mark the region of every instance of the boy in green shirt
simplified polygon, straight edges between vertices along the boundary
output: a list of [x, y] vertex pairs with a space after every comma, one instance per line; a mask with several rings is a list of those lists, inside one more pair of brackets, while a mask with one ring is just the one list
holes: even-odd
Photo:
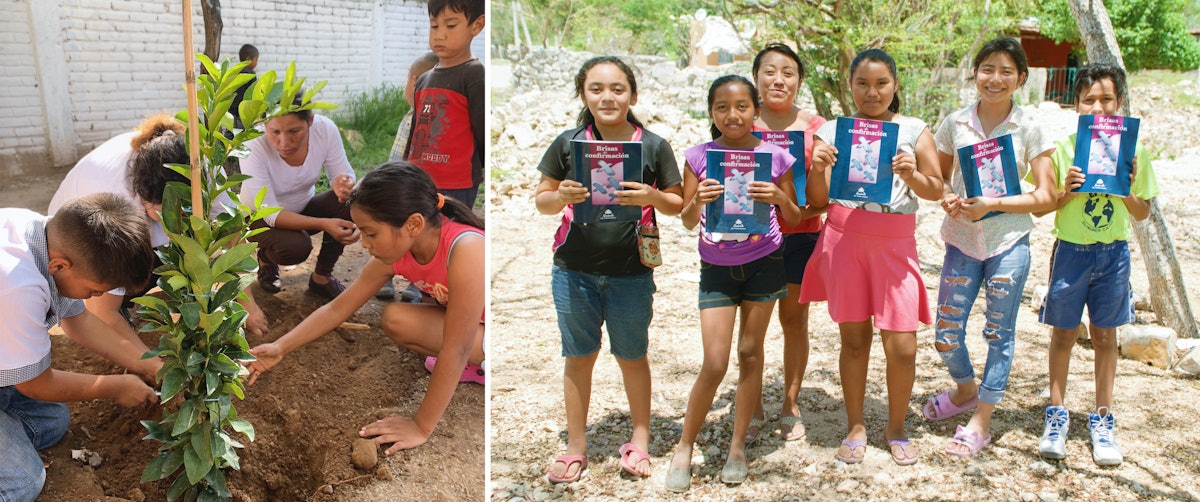
[[[1073, 165], [1076, 134], [1059, 141], [1052, 159], [1060, 192], [1053, 233], [1057, 238], [1052, 259], [1050, 286], [1039, 321], [1054, 328], [1049, 350], [1049, 384], [1051, 405], [1046, 409], [1044, 433], [1039, 444], [1039, 453], [1045, 458], [1060, 459], [1065, 457], [1069, 417], [1064, 400], [1071, 350], [1076, 341], [1075, 328], [1079, 325], [1084, 305], [1089, 308], [1089, 330], [1095, 353], [1096, 409], [1089, 414], [1088, 424], [1094, 460], [1098, 465], [1112, 466], [1122, 464], [1123, 457], [1113, 437], [1115, 421], [1110, 411], [1118, 353], [1116, 329], [1134, 320], [1129, 282], [1130, 260], [1128, 241], [1131, 231], [1130, 217], [1141, 220], [1149, 216], [1149, 201], [1160, 192], [1147, 156], [1135, 157], [1129, 196], [1073, 192], [1086, 180], [1082, 170]], [[1081, 115], [1117, 115], [1127, 95], [1125, 72], [1118, 65], [1092, 64], [1079, 70], [1074, 84], [1077, 112]]]

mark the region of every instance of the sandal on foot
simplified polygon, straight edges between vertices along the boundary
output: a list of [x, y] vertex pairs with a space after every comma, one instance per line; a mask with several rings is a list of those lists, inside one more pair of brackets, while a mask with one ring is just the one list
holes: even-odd
[[[847, 464], [855, 464], [863, 462], [865, 456], [867, 440], [845, 439], [841, 443], [841, 445], [849, 449], [851, 455], [847, 456], [841, 455], [840, 450], [835, 454], [835, 458], [840, 461]], [[862, 448], [862, 455], [856, 455], [855, 452], [860, 448]]]
[[[467, 363], [459, 380], [460, 383], [469, 382], [484, 385], [486, 380], [486, 372], [481, 366]], [[426, 357], [424, 367], [432, 374], [437, 363], [437, 357], [430, 356]]]
[[740, 484], [746, 480], [748, 476], [748, 467], [744, 459], [739, 461], [728, 459], [723, 468], [721, 474], [722, 483], [735, 485]]
[[308, 291], [331, 300], [335, 298], [345, 291], [345, 286], [337, 279], [331, 275], [325, 275], [327, 282], [323, 284], [310, 277], [308, 285]]
[[[780, 436], [785, 441], [791, 441], [802, 440], [806, 438], [806, 428], [799, 416], [781, 416], [779, 420], [780, 424]], [[790, 429], [784, 432], [784, 427], [788, 427]]]
[[664, 487], [671, 492], [680, 493], [684, 493], [690, 488], [691, 482], [690, 466], [686, 468], [680, 468], [670, 469], [666, 476]]
[[[565, 454], [557, 457], [556, 458], [547, 472], [547, 478], [550, 483], [569, 483], [577, 481], [581, 478], [588, 462], [586, 455], [569, 455]], [[561, 463], [565, 464], [564, 476], [556, 476], [553, 472], [553, 464]], [[573, 464], [578, 464], [579, 466], [573, 475], [569, 475], [571, 468]]]
[[[958, 425], [955, 434], [945, 450], [948, 454], [960, 457], [971, 457], [977, 454], [992, 441], [992, 436], [983, 437], [977, 433], [968, 429], [962, 425]], [[953, 450], [949, 447], [956, 444], [968, 447], [968, 451]]]
[[746, 434], [744, 438], [747, 445], [752, 443], [759, 437], [761, 430], [766, 426], [766, 420], [759, 418], [752, 418]]
[[932, 421], [941, 421], [958, 415], [968, 411], [978, 406], [979, 400], [977, 395], [960, 405], [955, 405], [951, 399], [949, 390], [946, 390], [929, 400], [923, 407], [923, 414], [926, 419]]
[[637, 465], [644, 459], [649, 465], [650, 457], [647, 453], [632, 442], [625, 442], [619, 449], [620, 456], [619, 463], [620, 467], [626, 472], [636, 477], [647, 477], [650, 475], [640, 473], [637, 469]]
[[[918, 456], [914, 453], [910, 456], [909, 448], [911, 442], [907, 439], [894, 439], [887, 441], [892, 458], [895, 463], [900, 466], [906, 466], [914, 464], [918, 461]], [[894, 447], [899, 447], [902, 456], [897, 456]]]

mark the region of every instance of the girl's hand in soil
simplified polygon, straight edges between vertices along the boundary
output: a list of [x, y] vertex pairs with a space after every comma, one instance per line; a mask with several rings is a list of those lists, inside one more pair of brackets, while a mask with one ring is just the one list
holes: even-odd
[[139, 376], [131, 374], [123, 375], [109, 375], [113, 382], [111, 398], [120, 405], [126, 407], [132, 407], [144, 404], [154, 403], [158, 401], [158, 394], [142, 380]]
[[247, 367], [249, 369], [250, 375], [247, 385], [253, 385], [260, 374], [266, 372], [281, 361], [284, 356], [283, 350], [279, 346], [274, 343], [268, 343], [259, 345], [251, 349], [250, 353], [255, 356], [257, 360], [249, 363]]
[[405, 417], [388, 417], [377, 421], [362, 428], [359, 432], [360, 437], [368, 437], [375, 436], [373, 441], [377, 444], [395, 443], [384, 453], [389, 456], [404, 449], [414, 448], [423, 444], [427, 441], [432, 431], [426, 432], [412, 419]]

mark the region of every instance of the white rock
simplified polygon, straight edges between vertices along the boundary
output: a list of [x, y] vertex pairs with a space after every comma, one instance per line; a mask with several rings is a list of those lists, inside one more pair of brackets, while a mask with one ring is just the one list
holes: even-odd
[[1039, 501], [1044, 502], [1056, 502], [1059, 500], [1059, 496], [1057, 493], [1049, 492], [1042, 492], [1038, 494]]
[[1037, 494], [1030, 492], [1022, 492], [1020, 495], [1020, 499], [1024, 502], [1034, 502], [1038, 500]]
[[853, 479], [847, 479], [838, 484], [836, 491], [839, 493], [849, 493], [854, 492], [862, 484], [857, 481]]
[[876, 474], [872, 478], [877, 484], [888, 485], [893, 482], [893, 478], [885, 472], [880, 472]]
[[1173, 370], [1178, 374], [1186, 376], [1195, 376], [1200, 375], [1200, 345], [1192, 348], [1185, 353], [1174, 366]]
[[1118, 339], [1121, 355], [1125, 357], [1146, 363], [1162, 369], [1170, 367], [1173, 362], [1177, 337], [1176, 332], [1171, 328], [1159, 326], [1127, 326], [1120, 329]]
[[982, 470], [978, 467], [974, 465], [969, 465], [965, 470], [965, 474], [968, 476], [982, 476], [983, 474]]

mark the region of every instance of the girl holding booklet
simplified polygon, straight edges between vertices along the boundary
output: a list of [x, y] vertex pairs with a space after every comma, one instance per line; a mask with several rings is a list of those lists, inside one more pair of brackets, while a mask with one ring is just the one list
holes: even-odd
[[[939, 286], [935, 345], [956, 387], [932, 397], [922, 409], [926, 420], [941, 421], [976, 408], [966, 426], [959, 425], [945, 452], [969, 458], [991, 442], [990, 421], [993, 411], [1005, 394], [1014, 350], [1016, 319], [1030, 265], [1028, 235], [1033, 226], [1030, 212], [1053, 210], [1056, 201], [1053, 169], [1049, 156], [1055, 149], [1034, 118], [1015, 105], [1011, 94], [1024, 83], [1028, 75], [1027, 59], [1017, 39], [1000, 37], [985, 44], [973, 59], [973, 74], [980, 100], [947, 116], [935, 136], [942, 175], [947, 184], [940, 204], [947, 214], [940, 233], [947, 246]], [[1012, 152], [999, 152], [1017, 165], [1017, 180], [1031, 172], [1037, 187], [1033, 192], [999, 197], [976, 196], [965, 185], [963, 169], [981, 169], [977, 165], [961, 165], [959, 150], [996, 138], [1011, 142]], [[966, 344], [967, 320], [980, 289], [985, 289], [986, 308], [982, 333], [989, 349], [981, 381], [977, 382]]]
[[601, 324], [607, 325], [612, 351], [623, 374], [633, 427], [632, 439], [619, 448], [621, 468], [636, 477], [650, 476], [649, 439], [651, 396], [651, 375], [646, 355], [655, 286], [652, 270], [640, 260], [637, 221], [575, 222], [572, 205], [587, 203], [594, 193], [572, 177], [572, 168], [585, 160], [574, 158], [572, 140], [641, 142], [641, 182], [621, 181], [613, 197], [620, 205], [642, 207], [652, 215], [655, 209], [667, 215], [678, 214], [682, 205], [680, 175], [670, 144], [644, 127], [629, 109], [637, 102], [637, 83], [632, 69], [617, 57], [601, 56], [586, 61], [575, 77], [575, 92], [583, 103], [577, 127], [559, 134], [547, 151], [537, 169], [543, 174], [535, 195], [536, 206], [543, 215], [563, 213], [561, 226], [555, 236], [555, 250], [551, 285], [560, 328], [565, 368], [563, 376], [568, 437], [566, 453], [554, 459], [546, 475], [551, 483], [573, 482], [579, 480], [587, 466], [586, 422], [590, 398], [592, 371], [600, 349]]
[[[933, 139], [925, 123], [919, 119], [900, 115], [896, 66], [892, 57], [880, 49], [869, 49], [858, 54], [851, 63], [849, 81], [857, 112], [853, 118], [898, 123], [897, 150], [891, 158], [893, 178], [887, 204], [830, 198], [831, 176], [849, 176], [851, 153], [836, 149], [837, 136], [853, 132], [839, 129], [836, 122], [828, 122], [817, 131], [807, 192], [810, 206], [830, 210], [814, 254], [808, 263], [800, 296], [800, 302], [827, 301], [831, 319], [839, 324], [841, 343], [839, 364], [847, 416], [847, 434], [835, 457], [844, 463], [861, 463], [866, 455], [867, 432], [863, 414], [868, 366], [874, 328], [879, 328], [886, 357], [889, 419], [884, 436], [894, 461], [901, 466], [915, 463], [918, 457], [908, 442], [904, 424], [915, 376], [916, 331], [919, 324], [932, 322], [918, 262], [915, 237], [918, 197], [935, 201], [943, 194]], [[831, 168], [840, 161], [838, 170]]]
[[[1148, 156], [1135, 157], [1131, 178], [1131, 192], [1125, 196], [1096, 193], [1075, 193], [1086, 179], [1081, 168], [1074, 166], [1076, 138], [1074, 134], [1057, 142], [1052, 159], [1058, 190], [1054, 234], [1057, 238], [1052, 259], [1050, 287], [1039, 321], [1054, 327], [1048, 355], [1050, 403], [1045, 412], [1045, 427], [1039, 446], [1040, 456], [1055, 459], [1065, 458], [1069, 416], [1065, 403], [1065, 390], [1069, 372], [1070, 355], [1085, 304], [1089, 312], [1089, 330], [1094, 349], [1095, 410], [1089, 413], [1088, 425], [1094, 463], [1107, 466], [1122, 464], [1123, 456], [1114, 439], [1115, 420], [1110, 410], [1118, 353], [1116, 329], [1134, 320], [1129, 297], [1130, 258], [1128, 242], [1131, 232], [1131, 218], [1141, 220], [1149, 216], [1149, 200], [1158, 195], [1159, 189]], [[1074, 83], [1076, 111], [1081, 115], [1117, 115], [1127, 95], [1125, 72], [1116, 65], [1097, 63], [1080, 69]]]
[[[780, 230], [783, 235], [782, 251], [786, 280], [787, 296], [779, 303], [778, 316], [784, 337], [784, 389], [779, 419], [781, 436], [786, 441], [805, 439], [806, 433], [796, 401], [801, 388], [809, 354], [808, 320], [809, 304], [798, 301], [804, 270], [813, 251], [821, 228], [821, 215], [825, 210], [813, 210], [803, 204], [801, 220], [797, 225], [780, 224]], [[810, 163], [804, 160], [811, 158], [813, 137], [817, 129], [827, 121], [817, 114], [803, 110], [795, 104], [799, 87], [805, 76], [804, 66], [795, 52], [788, 45], [772, 43], [760, 51], [754, 59], [752, 69], [762, 102], [761, 114], [754, 126], [755, 132], [783, 131], [802, 136], [803, 155], [793, 167], [793, 176], [800, 176], [797, 169], [803, 167], [807, 173]], [[749, 443], [754, 440], [763, 426], [764, 411], [760, 400], [746, 439]], [[796, 149], [783, 146], [795, 155]]]
[[[741, 309], [740, 332], [738, 338], [739, 375], [733, 431], [729, 453], [720, 478], [726, 483], [737, 484], [747, 479], [748, 469], [745, 453], [746, 436], [754, 411], [760, 400], [763, 358], [763, 341], [775, 302], [786, 294], [778, 215], [791, 225], [800, 222], [801, 210], [795, 203], [791, 168], [795, 160], [786, 150], [760, 140], [751, 133], [759, 113], [759, 97], [753, 84], [742, 76], [726, 75], [715, 80], [710, 87], [707, 99], [713, 140], [685, 150], [683, 201], [688, 201], [681, 214], [684, 225], [690, 229], [702, 224], [698, 246], [701, 259], [699, 302], [704, 358], [700, 372], [689, 396], [681, 437], [676, 447], [665, 482], [667, 490], [685, 492], [691, 485], [690, 467], [694, 443], [727, 368], [737, 310]], [[738, 191], [732, 189], [727, 193], [721, 181], [708, 176], [710, 151], [722, 151], [720, 155], [757, 157], [761, 153], [769, 154], [770, 181], [749, 181], [747, 193], [752, 202], [770, 204], [767, 233], [712, 233], [706, 226], [705, 205], [715, 201], [727, 210], [728, 200]], [[748, 172], [734, 170], [729, 179], [745, 180]]]

